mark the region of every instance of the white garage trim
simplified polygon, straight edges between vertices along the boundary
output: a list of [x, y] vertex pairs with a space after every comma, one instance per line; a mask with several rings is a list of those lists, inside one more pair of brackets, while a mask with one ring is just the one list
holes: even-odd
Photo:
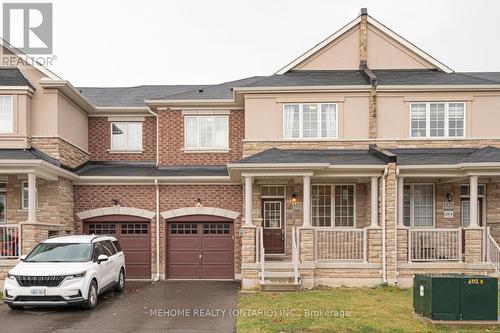
[[110, 215], [124, 215], [141, 217], [151, 219], [155, 216], [155, 212], [137, 208], [129, 207], [115, 206], [107, 207], [94, 209], [80, 212], [76, 214], [81, 220], [83, 220], [95, 217]]
[[183, 208], [175, 209], [162, 212], [161, 215], [164, 219], [168, 219], [176, 217], [191, 215], [209, 215], [214, 216], [225, 217], [231, 219], [236, 219], [240, 214], [240, 213], [233, 211], [225, 209], [210, 207], [187, 207]]

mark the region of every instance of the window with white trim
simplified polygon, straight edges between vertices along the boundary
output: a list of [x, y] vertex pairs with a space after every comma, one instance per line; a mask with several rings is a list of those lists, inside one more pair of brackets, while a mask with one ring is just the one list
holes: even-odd
[[13, 96], [0, 96], [0, 133], [13, 133], [14, 125]]
[[[23, 181], [22, 184], [22, 209], [28, 209], [28, 200], [29, 194], [28, 183], [27, 181]], [[37, 188], [35, 188], [35, 202], [37, 208], [38, 206], [38, 197]]]
[[434, 204], [434, 184], [409, 184], [404, 186], [403, 199], [403, 222], [405, 226], [418, 227], [430, 227], [434, 226], [434, 213], [435, 209]]
[[410, 116], [411, 138], [440, 138], [465, 137], [465, 103], [461, 102], [437, 102], [435, 103], [412, 103], [410, 106]]
[[320, 185], [312, 185], [311, 206], [311, 218], [313, 226], [324, 227], [329, 227], [333, 226], [338, 227], [355, 227], [355, 187], [351, 184], [338, 184], [334, 185], [328, 184], [322, 184]]
[[138, 151], [142, 150], [142, 122], [111, 122], [111, 150], [115, 150], [120, 151], [120, 150], [129, 151]]
[[306, 104], [283, 104], [283, 135], [284, 139], [309, 139], [328, 138], [332, 139], [337, 138], [337, 104], [329, 103], [310, 103]]
[[226, 150], [229, 148], [228, 143], [229, 139], [228, 137], [229, 133], [228, 124], [229, 121], [228, 116], [185, 116], [184, 119], [185, 126], [184, 130], [185, 136], [185, 148], [189, 150]]

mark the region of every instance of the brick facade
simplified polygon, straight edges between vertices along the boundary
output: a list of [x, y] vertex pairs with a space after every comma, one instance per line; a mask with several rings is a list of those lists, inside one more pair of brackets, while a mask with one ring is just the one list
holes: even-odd
[[229, 118], [229, 152], [220, 153], [184, 152], [184, 117], [181, 111], [159, 111], [159, 130], [162, 134], [160, 137], [160, 151], [159, 156], [161, 165], [221, 165], [236, 161], [242, 157], [242, 144], [244, 136], [244, 111], [230, 111]]
[[152, 116], [148, 116], [144, 118], [142, 133], [142, 139], [143, 149], [142, 153], [120, 153], [110, 152], [111, 148], [111, 123], [107, 117], [89, 117], [89, 147], [90, 159], [96, 161], [104, 160], [113, 161], [123, 160], [124, 161], [156, 161], [156, 117]]
[[[160, 212], [185, 207], [194, 207], [197, 197], [201, 199], [204, 206], [209, 207], [215, 207], [240, 212], [242, 208], [242, 195], [241, 186], [235, 185], [160, 185]], [[112, 206], [112, 199], [118, 199], [120, 206], [138, 208], [150, 211], [155, 211], [156, 190], [154, 185], [98, 185], [94, 186], [76, 185], [74, 190], [75, 196], [75, 213], [97, 208], [108, 207]], [[241, 239], [240, 235], [241, 215], [234, 221], [234, 233], [235, 273], [239, 273], [241, 265]], [[166, 247], [165, 223], [163, 218], [160, 225], [160, 272], [164, 277], [166, 257], [165, 255]], [[151, 246], [152, 258], [152, 269], [154, 274], [156, 267], [156, 217], [151, 220], [152, 242]], [[75, 231], [80, 232], [84, 231], [82, 222], [75, 214]]]

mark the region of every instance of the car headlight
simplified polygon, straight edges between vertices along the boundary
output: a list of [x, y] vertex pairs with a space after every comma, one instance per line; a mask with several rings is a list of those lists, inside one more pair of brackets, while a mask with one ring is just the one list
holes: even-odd
[[71, 275], [69, 275], [65, 278], [68, 279], [76, 279], [85, 277], [87, 272], [85, 271], [83, 272]]

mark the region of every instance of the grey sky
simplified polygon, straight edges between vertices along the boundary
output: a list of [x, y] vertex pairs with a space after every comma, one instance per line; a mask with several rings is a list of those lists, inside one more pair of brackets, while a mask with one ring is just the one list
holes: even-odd
[[175, 84], [216, 83], [256, 75], [270, 75], [356, 17], [361, 7], [367, 7], [369, 14], [424, 50], [457, 71], [500, 71], [500, 1], [417, 0], [413, 1], [335, 0], [254, 0], [250, 1], [228, 0], [178, 0], [174, 1], [158, 0], [54, 0], [54, 53], [59, 57], [51, 69], [77, 86], [125, 86], [145, 84]]

